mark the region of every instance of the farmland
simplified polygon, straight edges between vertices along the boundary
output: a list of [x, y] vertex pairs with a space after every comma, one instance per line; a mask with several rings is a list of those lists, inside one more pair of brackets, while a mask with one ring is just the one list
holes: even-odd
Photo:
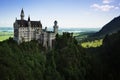
[[8, 39], [9, 37], [13, 37], [13, 32], [0, 32], [0, 41], [2, 41]]

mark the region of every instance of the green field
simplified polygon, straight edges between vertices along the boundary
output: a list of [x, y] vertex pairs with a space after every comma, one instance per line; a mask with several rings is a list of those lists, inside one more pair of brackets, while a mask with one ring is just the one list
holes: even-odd
[[13, 37], [13, 32], [0, 32], [0, 41], [3, 41], [9, 38], [9, 37]]
[[88, 48], [95, 47], [93, 48], [101, 46], [102, 44], [103, 39], [95, 37], [88, 37], [93, 34], [95, 33], [93, 32], [82, 32], [80, 33], [75, 33], [74, 32], [73, 37], [74, 35], [80, 45], [85, 48]]
[[101, 40], [97, 40], [85, 42], [81, 43], [81, 46], [85, 48], [96, 47], [98, 47], [102, 45], [103, 39], [99, 39]]

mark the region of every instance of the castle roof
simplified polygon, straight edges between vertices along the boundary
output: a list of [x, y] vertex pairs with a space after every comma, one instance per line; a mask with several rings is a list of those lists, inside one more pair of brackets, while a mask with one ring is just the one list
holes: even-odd
[[16, 20], [17, 24], [21, 26], [19, 27], [24, 27], [22, 26], [27, 27], [28, 27], [28, 21], [24, 20]]
[[[26, 20], [16, 20], [16, 22], [19, 23], [17, 24], [21, 26], [19, 27], [28, 27], [28, 21]], [[30, 21], [31, 23], [31, 27], [42, 27], [42, 25], [40, 21]]]

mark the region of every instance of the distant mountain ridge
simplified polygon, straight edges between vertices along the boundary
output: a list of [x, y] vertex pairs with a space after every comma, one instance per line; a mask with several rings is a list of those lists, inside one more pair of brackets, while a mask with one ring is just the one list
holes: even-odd
[[13, 27], [0, 27], [0, 32], [13, 32]]
[[[75, 33], [86, 32], [96, 32], [100, 30], [100, 28], [59, 28], [59, 32], [62, 32], [60, 33], [65, 32], [70, 32], [71, 34], [71, 32]], [[0, 32], [13, 32], [14, 28], [13, 30], [13, 27], [0, 27]], [[52, 31], [54, 29], [51, 28], [49, 28], [47, 29]]]
[[99, 32], [95, 33], [96, 36], [100, 36], [108, 34], [111, 34], [116, 32], [120, 30], [120, 16], [119, 16], [115, 18], [108, 23], [104, 26], [102, 28]]

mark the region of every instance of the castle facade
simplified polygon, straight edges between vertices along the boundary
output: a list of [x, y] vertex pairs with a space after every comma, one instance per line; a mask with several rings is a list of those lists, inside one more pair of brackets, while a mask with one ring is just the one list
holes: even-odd
[[43, 45], [43, 47], [47, 48], [51, 48], [53, 47], [53, 43], [55, 39], [55, 37], [58, 32], [58, 28], [57, 21], [54, 22], [53, 31], [47, 31], [47, 27], [44, 28], [46, 29], [42, 29], [42, 25], [40, 21], [32, 21], [31, 22], [30, 17], [29, 15], [28, 20], [25, 20], [24, 17], [24, 15], [25, 17], [24, 12], [22, 8], [20, 16], [21, 18], [20, 20], [16, 19], [13, 25], [14, 27], [14, 40], [17, 41], [18, 44], [20, 44], [20, 43], [29, 41], [34, 40], [39, 40], [37, 41]]

